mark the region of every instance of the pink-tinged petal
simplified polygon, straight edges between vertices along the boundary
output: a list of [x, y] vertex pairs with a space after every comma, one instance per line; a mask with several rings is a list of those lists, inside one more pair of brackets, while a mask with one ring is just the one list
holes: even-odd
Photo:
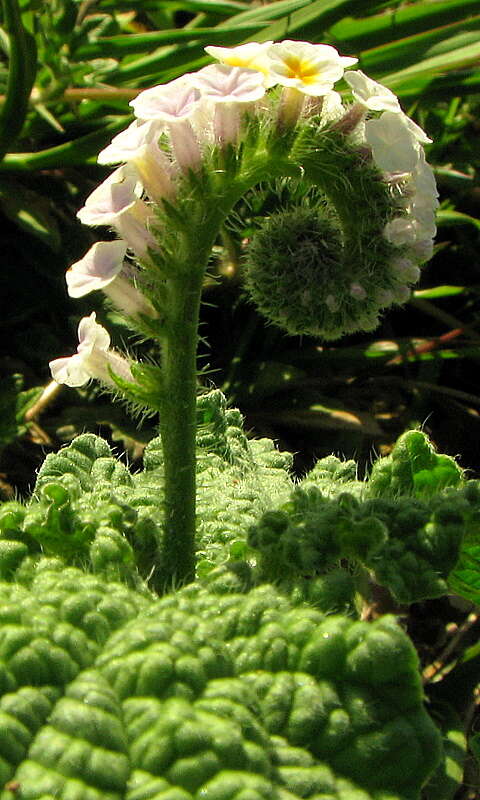
[[133, 250], [137, 256], [142, 257], [146, 254], [148, 248], [154, 248], [156, 243], [154, 238], [149, 229], [150, 225], [154, 220], [154, 217], [149, 206], [141, 200], [137, 200], [128, 210], [126, 213], [119, 215], [115, 223], [115, 227], [121, 238], [125, 240], [129, 248]]
[[195, 111], [201, 96], [198, 89], [193, 86], [189, 76], [183, 76], [173, 81], [145, 90], [129, 103], [133, 108], [136, 116], [143, 120], [156, 120], [171, 123], [190, 118]]
[[245, 103], [254, 102], [264, 96], [265, 88], [262, 74], [255, 70], [223, 64], [212, 64], [192, 75], [192, 80], [204, 97], [215, 103]]
[[394, 93], [386, 87], [379, 83], [371, 79], [360, 70], [356, 70], [345, 73], [344, 78], [351, 88], [352, 94], [355, 100], [370, 110], [377, 111], [390, 111], [396, 113], [402, 112], [398, 99]]
[[175, 194], [173, 182], [175, 170], [171, 161], [158, 145], [158, 139], [161, 133], [165, 128], [165, 124], [154, 120], [146, 122], [135, 120], [127, 129], [118, 134], [106, 148], [98, 155], [97, 162], [103, 164], [111, 164], [125, 162], [133, 164], [147, 193], [152, 200], [158, 201], [165, 197], [171, 197]]
[[97, 163], [106, 165], [127, 162], [133, 160], [138, 152], [145, 146], [158, 139], [162, 128], [154, 121], [144, 122], [137, 119], [126, 128], [114, 137], [109, 145], [100, 152], [97, 158]]
[[128, 245], [123, 241], [117, 240], [109, 242], [96, 242], [89, 250], [82, 259], [72, 264], [66, 275], [66, 279], [69, 297], [80, 298], [92, 291], [103, 289], [116, 278], [122, 268]]
[[114, 224], [119, 214], [124, 212], [133, 205], [141, 194], [142, 188], [136, 171], [133, 166], [129, 165], [117, 169], [90, 194], [83, 207], [76, 214], [82, 223], [89, 225], [110, 225]]

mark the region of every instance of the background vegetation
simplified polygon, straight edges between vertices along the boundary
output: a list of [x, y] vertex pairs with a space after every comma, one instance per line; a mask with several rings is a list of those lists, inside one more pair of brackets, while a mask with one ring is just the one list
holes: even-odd
[[[206, 379], [224, 390], [230, 401], [241, 409], [253, 434], [275, 437], [281, 447], [294, 451], [299, 475], [319, 457], [332, 452], [357, 459], [366, 470], [373, 451], [387, 454], [398, 435], [412, 426], [423, 426], [441, 451], [457, 456], [472, 477], [479, 476], [480, 388], [478, 384], [480, 284], [480, 188], [478, 180], [480, 17], [478, 0], [422, 0], [393, 3], [362, 0], [278, 0], [271, 2], [236, 0], [3, 0], [0, 33], [0, 158], [0, 218], [2, 265], [0, 372], [0, 487], [4, 499], [27, 494], [43, 456], [83, 431], [99, 432], [118, 443], [133, 464], [156, 431], [154, 419], [140, 426], [91, 386], [80, 390], [49, 387], [48, 360], [74, 351], [78, 320], [92, 310], [92, 299], [71, 301], [66, 294], [64, 271], [87, 250], [98, 232], [82, 227], [74, 214], [106, 171], [96, 165], [96, 153], [132, 119], [128, 103], [139, 89], [167, 81], [210, 62], [202, 47], [289, 38], [328, 43], [359, 60], [358, 67], [396, 92], [406, 112], [414, 116], [434, 140], [426, 155], [435, 168], [441, 196], [436, 251], [407, 307], [388, 314], [374, 334], [353, 336], [327, 346], [314, 339], [290, 337], [263, 323], [241, 290], [242, 240], [248, 236], [256, 215], [268, 213], [271, 201], [267, 187], [237, 212], [233, 227], [218, 244], [205, 293], [200, 362], [211, 369]], [[452, 751], [452, 775], [458, 779], [463, 770], [467, 727], [480, 743], [480, 721], [476, 721], [475, 691], [479, 674], [478, 616], [475, 608], [444, 600], [413, 606], [406, 623], [421, 653], [427, 684]], [[475, 797], [478, 774], [472, 750], [461, 789], [448, 775], [427, 799]], [[92, 298], [99, 318], [120, 344], [127, 335], [119, 319], [98, 297]]]

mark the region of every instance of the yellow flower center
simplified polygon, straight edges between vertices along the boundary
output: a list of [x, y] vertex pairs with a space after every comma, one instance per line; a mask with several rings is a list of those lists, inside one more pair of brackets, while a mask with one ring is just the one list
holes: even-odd
[[287, 70], [286, 77], [299, 80], [306, 84], [314, 83], [318, 76], [318, 66], [312, 61], [300, 58], [294, 55], [290, 55], [285, 58], [284, 63]]
[[263, 66], [261, 66], [255, 63], [255, 57], [251, 57], [251, 58], [232, 55], [223, 58], [223, 63], [227, 64], [231, 66], [236, 67], [246, 68], [258, 71], [264, 74], [268, 74], [268, 70]]

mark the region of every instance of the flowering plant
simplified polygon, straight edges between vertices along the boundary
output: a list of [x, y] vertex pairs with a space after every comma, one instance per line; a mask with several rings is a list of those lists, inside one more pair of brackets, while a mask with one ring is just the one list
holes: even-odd
[[[252, 43], [233, 48], [209, 47], [206, 51], [220, 62], [140, 93], [131, 103], [137, 119], [99, 154], [99, 163], [120, 165], [87, 199], [78, 216], [86, 225], [113, 227], [120, 239], [97, 243], [67, 274], [69, 293], [77, 297], [100, 288], [124, 315], [132, 331], [159, 342], [161, 353], [160, 365], [140, 364], [109, 349], [109, 335], [90, 317], [81, 321], [77, 354], [51, 362], [54, 379], [75, 387], [94, 377], [143, 410], [159, 410], [165, 469], [165, 531], [162, 564], [165, 582], [192, 580], [195, 567], [195, 445], [198, 319], [204, 275], [218, 234], [240, 199], [265, 180], [284, 179], [310, 193], [312, 200], [271, 216], [254, 235], [245, 252], [245, 284], [258, 308], [273, 322], [292, 333], [307, 333], [331, 340], [353, 330], [373, 330], [383, 309], [407, 299], [422, 262], [431, 256], [437, 193], [432, 171], [425, 159], [423, 145], [431, 140], [403, 111], [393, 93], [353, 68], [357, 59], [341, 55], [329, 45], [289, 40], [277, 43]], [[351, 99], [333, 89], [343, 78], [350, 89]]]

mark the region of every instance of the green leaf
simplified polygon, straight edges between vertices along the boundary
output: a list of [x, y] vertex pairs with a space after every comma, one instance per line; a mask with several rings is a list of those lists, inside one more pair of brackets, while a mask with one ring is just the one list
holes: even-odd
[[305, 787], [316, 797], [404, 800], [418, 797], [421, 786], [440, 760], [440, 736], [424, 708], [417, 656], [405, 633], [390, 615], [369, 624], [334, 615], [326, 617], [303, 604], [292, 605], [272, 586], [263, 586], [243, 594], [229, 585], [225, 575], [207, 589], [195, 584], [160, 600], [64, 566], [60, 561], [42, 559], [20, 584], [0, 583], [0, 623], [2, 663], [1, 715], [2, 783], [18, 784], [31, 800], [62, 794], [117, 798], [182, 798], [274, 800], [305, 797]]
[[456, 50], [478, 43], [480, 27], [480, 15], [468, 20], [463, 19], [458, 22], [404, 38], [372, 48], [362, 54], [362, 67], [367, 73], [380, 74], [390, 70], [392, 63], [398, 69], [418, 63], [420, 59], [424, 60], [443, 55], [454, 54]]
[[443, 0], [433, 3], [419, 2], [413, 3], [407, 6], [388, 4], [386, 8], [382, 8], [381, 13], [360, 18], [345, 17], [330, 29], [330, 33], [337, 43], [350, 45], [357, 52], [382, 45], [394, 41], [398, 41], [454, 23], [464, 21], [469, 13], [474, 13], [478, 11], [478, 0]]
[[451, 706], [435, 706], [436, 718], [441, 713], [441, 725], [443, 736], [443, 754], [442, 761], [432, 778], [424, 789], [424, 800], [452, 800], [461, 786], [463, 781], [464, 768], [467, 752], [467, 740], [465, 734], [463, 722]]
[[402, 85], [402, 83], [413, 77], [420, 77], [422, 80], [429, 77], [434, 78], [440, 73], [456, 70], [475, 65], [480, 55], [480, 43], [477, 38], [473, 44], [459, 47], [449, 52], [442, 53], [438, 55], [418, 60], [413, 64], [401, 70], [394, 72], [390, 72], [382, 78], [382, 81], [391, 88], [395, 90]]
[[284, 587], [294, 587], [300, 579], [316, 580], [343, 561], [350, 565], [349, 570], [356, 574], [359, 566], [366, 567], [378, 583], [387, 588], [400, 603], [409, 603], [444, 594], [447, 590], [446, 579], [458, 560], [462, 539], [468, 529], [469, 514], [479, 513], [480, 503], [476, 502], [469, 507], [462, 492], [451, 491], [421, 502], [411, 496], [379, 497], [360, 481], [354, 480], [347, 469], [345, 479], [336, 479], [328, 469], [322, 470], [324, 460], [331, 467], [331, 458], [320, 461], [284, 505], [265, 513], [249, 530], [248, 545], [258, 553], [257, 562], [261, 579], [277, 582]]
[[[472, 510], [469, 514], [468, 519], [467, 530], [457, 565], [449, 577], [449, 585], [452, 591], [476, 604], [480, 604], [480, 514]], [[477, 482], [471, 481], [469, 489], [476, 503], [480, 490]]]
[[0, 206], [4, 214], [20, 228], [47, 244], [49, 248], [55, 252], [60, 251], [61, 239], [59, 227], [52, 210], [52, 205], [48, 199], [18, 182], [0, 178]]
[[128, 54], [150, 52], [155, 48], [180, 42], [197, 42], [197, 44], [233, 44], [241, 42], [251, 30], [258, 31], [258, 23], [246, 23], [231, 27], [219, 28], [186, 28], [107, 37], [100, 37], [94, 41], [80, 45], [73, 53], [75, 60], [111, 57], [120, 58]]
[[437, 213], [437, 221], [439, 227], [446, 226], [455, 226], [469, 224], [480, 230], [480, 219], [470, 216], [470, 215], [453, 210], [444, 210], [440, 209]]
[[432, 496], [448, 486], [456, 486], [460, 484], [463, 476], [463, 472], [454, 459], [448, 456], [436, 453], [426, 434], [419, 431], [409, 431], [401, 436], [396, 443], [392, 452], [389, 456], [379, 459], [373, 466], [369, 480], [369, 495], [377, 497], [384, 497], [390, 495], [407, 495], [412, 494], [418, 497]]
[[107, 144], [115, 134], [124, 129], [131, 120], [131, 116], [124, 116], [104, 125], [99, 130], [63, 144], [34, 153], [16, 153], [6, 156], [0, 166], [0, 172], [25, 172], [42, 169], [51, 169], [68, 166], [80, 166], [90, 161], [95, 163], [99, 150]]
[[36, 40], [23, 26], [19, 8], [16, 0], [2, 0], [4, 17], [9, 36], [9, 67], [8, 80], [5, 100], [0, 110], [0, 161], [20, 133], [27, 113], [29, 97], [35, 79], [36, 67]]
[[314, 41], [320, 36], [334, 23], [364, 4], [358, 0], [317, 0], [313, 2], [306, 0], [280, 0], [242, 13], [231, 19], [230, 23], [251, 21], [260, 22], [268, 20], [271, 24], [260, 31], [254, 40], [265, 41], [270, 39], [279, 40], [287, 38], [298, 38], [302, 35]]
[[[238, 0], [152, 0], [143, 0], [144, 9], [149, 9], [152, 5], [153, 9], [165, 7], [172, 10], [189, 11], [195, 13], [205, 12], [224, 16], [228, 16], [240, 11], [245, 8], [248, 8], [248, 3], [242, 2]], [[122, 7], [129, 9], [132, 7], [132, 0], [102, 0], [100, 4], [102, 9], [111, 9], [116, 10]]]
[[468, 291], [467, 287], [448, 285], [441, 285], [443, 286], [438, 286], [428, 289], [414, 291], [414, 296], [417, 297], [427, 299], [436, 299], [464, 294]]

